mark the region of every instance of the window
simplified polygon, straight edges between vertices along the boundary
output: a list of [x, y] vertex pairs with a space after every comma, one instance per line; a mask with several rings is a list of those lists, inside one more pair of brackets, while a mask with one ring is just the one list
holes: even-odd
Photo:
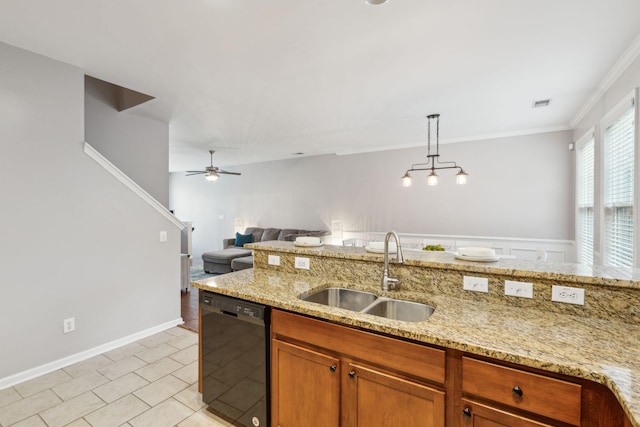
[[638, 134], [637, 111], [638, 89], [635, 89], [601, 119], [599, 125], [591, 129], [575, 143], [575, 231], [578, 262], [589, 265], [599, 264], [616, 267], [640, 267], [640, 219], [635, 213], [636, 201], [640, 199], [640, 187], [638, 183], [640, 176], [640, 152], [636, 147]]
[[595, 142], [593, 129], [576, 143], [576, 200], [577, 214], [576, 223], [577, 227], [576, 232], [576, 236], [578, 252], [577, 257], [578, 262], [589, 265], [593, 265], [594, 223], [594, 190]]
[[622, 111], [616, 109], [617, 113], [603, 128], [603, 223], [603, 253], [602, 260], [604, 265], [630, 267], [634, 267], [634, 236], [635, 232], [634, 207], [635, 143], [635, 109], [633, 100], [623, 107]]

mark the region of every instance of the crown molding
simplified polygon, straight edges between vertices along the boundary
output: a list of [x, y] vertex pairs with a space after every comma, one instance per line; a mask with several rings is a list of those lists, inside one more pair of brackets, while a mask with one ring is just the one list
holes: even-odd
[[571, 128], [575, 128], [579, 123], [594, 106], [596, 103], [623, 73], [640, 55], [640, 34], [631, 44], [614, 64], [587, 99], [586, 101], [570, 121]]

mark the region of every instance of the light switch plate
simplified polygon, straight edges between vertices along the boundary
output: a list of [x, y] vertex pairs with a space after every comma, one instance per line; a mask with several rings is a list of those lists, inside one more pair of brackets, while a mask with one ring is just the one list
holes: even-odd
[[463, 276], [463, 289], [466, 290], [471, 291], [488, 293], [488, 278], [477, 277], [469, 276]]
[[160, 242], [167, 242], [167, 231], [160, 231], [160, 233], [159, 238]]
[[280, 256], [276, 255], [268, 255], [268, 264], [270, 265], [279, 266], [280, 264]]
[[585, 290], [582, 288], [576, 288], [572, 287], [560, 286], [552, 285], [552, 301], [572, 304], [579, 305], [584, 305]]
[[504, 289], [505, 295], [526, 298], [533, 298], [533, 284], [529, 282], [521, 282], [515, 281], [505, 280]]
[[310, 262], [309, 258], [301, 257], [295, 257], [295, 268], [298, 269], [302, 269], [309, 270], [310, 268]]

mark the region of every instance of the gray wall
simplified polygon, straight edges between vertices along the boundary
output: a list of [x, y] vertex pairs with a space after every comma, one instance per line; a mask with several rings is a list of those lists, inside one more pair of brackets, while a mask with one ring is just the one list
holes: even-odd
[[168, 123], [133, 114], [134, 108], [120, 112], [117, 109], [117, 86], [88, 76], [85, 86], [85, 140], [163, 205], [168, 207], [169, 193], [168, 153], [169, 139], [169, 128]]
[[[0, 192], [3, 199], [0, 283], [0, 342], [2, 349], [0, 379], [179, 318], [180, 312], [178, 293], [180, 276], [179, 255], [179, 230], [111, 176], [83, 152], [84, 128], [84, 71], [79, 69], [0, 43]], [[76, 317], [76, 331], [63, 335], [63, 318]], [[159, 230], [168, 230], [169, 243], [159, 244]]]
[[430, 188], [426, 184], [426, 173], [414, 173], [414, 187], [402, 188], [400, 178], [411, 164], [425, 161], [426, 147], [342, 156], [321, 156], [224, 168], [242, 172], [242, 176], [223, 176], [215, 183], [207, 182], [203, 177], [172, 173], [170, 180], [170, 206], [181, 220], [194, 220], [193, 251], [196, 260], [203, 251], [221, 248], [221, 239], [234, 235], [234, 218], [243, 218], [246, 226], [252, 225], [282, 227], [330, 229], [332, 220], [342, 220], [344, 231], [387, 231], [393, 229], [403, 233], [446, 234], [503, 237], [573, 240], [573, 154], [568, 148], [572, 132], [567, 131], [534, 135], [442, 145], [440, 152], [443, 161], [454, 160], [470, 174], [468, 186], [455, 185], [454, 171], [441, 171], [439, 186]]

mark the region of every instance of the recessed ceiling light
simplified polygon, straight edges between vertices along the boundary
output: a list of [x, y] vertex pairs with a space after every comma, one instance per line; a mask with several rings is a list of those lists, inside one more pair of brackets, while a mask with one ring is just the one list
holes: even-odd
[[550, 103], [551, 99], [545, 99], [541, 100], [533, 101], [532, 108], [547, 107]]
[[297, 155], [295, 156], [304, 155], [304, 153], [302, 152], [295, 152], [297, 153], [292, 153], [292, 155]]
[[385, 3], [389, 0], [365, 0], [366, 3], [370, 5], [380, 5]]

